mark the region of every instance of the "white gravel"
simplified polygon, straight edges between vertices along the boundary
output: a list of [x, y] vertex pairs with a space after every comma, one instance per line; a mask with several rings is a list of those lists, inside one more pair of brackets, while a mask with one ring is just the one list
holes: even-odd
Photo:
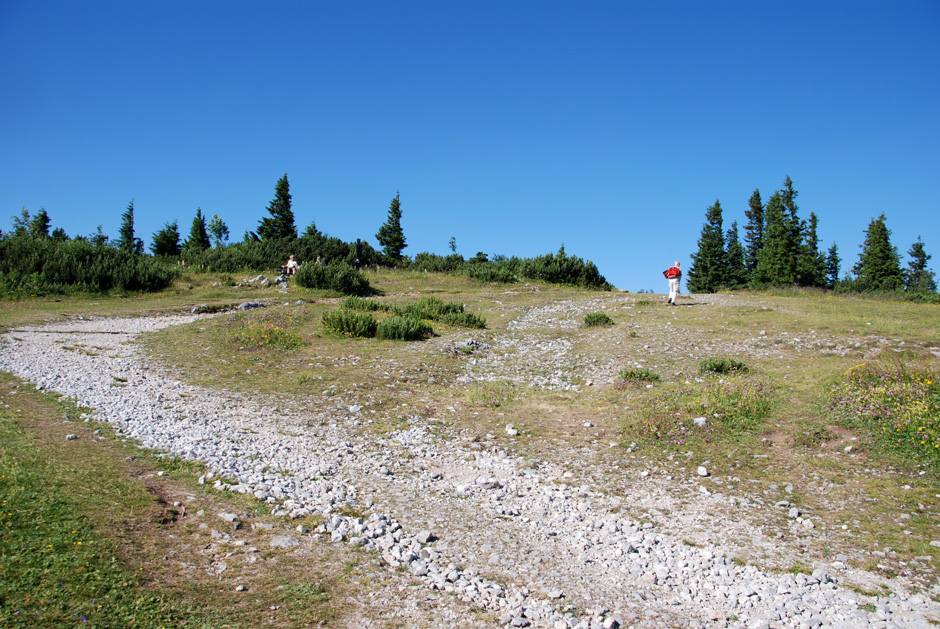
[[[925, 594], [913, 594], [902, 580], [886, 581], [890, 595], [866, 596], [839, 585], [852, 570], [842, 562], [813, 566], [812, 575], [768, 572], [732, 561], [732, 549], [721, 542], [698, 547], [648, 521], [636, 522], [616, 512], [618, 505], [631, 501], [652, 507], [667, 500], [668, 491], [651, 482], [636, 485], [637, 495], [615, 498], [586, 483], [576, 487], [567, 471], [549, 463], [533, 466], [495, 446], [438, 441], [429, 428], [440, 419], [413, 417], [408, 429], [379, 438], [351, 429], [363, 411], [359, 400], [346, 398], [317, 409], [290, 409], [290, 401], [266, 399], [188, 385], [142, 355], [133, 341], [142, 333], [197, 320], [199, 316], [83, 320], [43, 327], [16, 329], [0, 338], [0, 368], [95, 410], [94, 420], [112, 422], [122, 434], [150, 448], [205, 462], [212, 471], [204, 480], [221, 490], [253, 494], [285, 518], [320, 513], [326, 520], [320, 532], [331, 540], [376, 550], [390, 567], [404, 566], [428, 585], [491, 612], [505, 625], [543, 627], [927, 627], [940, 618], [940, 605]], [[675, 512], [670, 532], [697, 523], [702, 511]], [[346, 504], [371, 514], [363, 519], [336, 514]], [[565, 382], [550, 375], [536, 386], [562, 386]], [[564, 341], [535, 349], [547, 355], [557, 352]], [[509, 327], [522, 330], [532, 322], [524, 318]], [[494, 339], [508, 347], [519, 340]], [[706, 505], [715, 496], [696, 497]], [[466, 378], [483, 379], [468, 369]]]

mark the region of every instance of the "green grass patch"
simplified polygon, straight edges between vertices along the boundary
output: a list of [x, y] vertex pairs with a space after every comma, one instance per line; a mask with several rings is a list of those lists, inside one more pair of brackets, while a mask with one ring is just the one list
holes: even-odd
[[621, 383], [649, 383], [661, 380], [659, 374], [653, 372], [648, 368], [624, 368], [619, 373]]
[[940, 469], [940, 374], [935, 367], [926, 363], [914, 364], [899, 361], [894, 363], [863, 363], [846, 370], [828, 392], [827, 411], [831, 419], [852, 428], [862, 429], [870, 433], [876, 446], [911, 462], [928, 466], [936, 470]]
[[251, 315], [237, 315], [229, 322], [231, 342], [241, 348], [252, 349], [267, 349], [290, 350], [305, 345], [304, 341], [290, 329], [299, 324], [298, 318], [290, 314], [278, 313], [267, 313], [261, 316]]

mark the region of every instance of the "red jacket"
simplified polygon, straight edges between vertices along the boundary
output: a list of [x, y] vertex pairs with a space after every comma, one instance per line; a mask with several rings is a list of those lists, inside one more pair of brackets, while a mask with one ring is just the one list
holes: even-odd
[[674, 266], [663, 272], [665, 277], [668, 279], [677, 278], [681, 277], [681, 270]]

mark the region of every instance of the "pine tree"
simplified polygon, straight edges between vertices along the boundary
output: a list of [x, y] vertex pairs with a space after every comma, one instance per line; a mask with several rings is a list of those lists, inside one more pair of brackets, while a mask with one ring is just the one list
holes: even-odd
[[216, 213], [208, 223], [207, 228], [207, 232], [211, 235], [215, 242], [215, 247], [221, 247], [229, 237], [229, 228]]
[[900, 258], [895, 247], [890, 244], [890, 231], [886, 226], [886, 218], [883, 212], [878, 218], [872, 220], [866, 232], [866, 236], [858, 262], [853, 269], [856, 276], [859, 289], [865, 291], [887, 291], [896, 290], [903, 287], [903, 278], [900, 266]]
[[64, 229], [60, 227], [56, 227], [52, 232], [51, 237], [54, 241], [59, 242], [65, 242], [70, 239]]
[[201, 212], [201, 208], [197, 207], [197, 213], [193, 221], [189, 237], [183, 245], [183, 250], [188, 251], [204, 251], [210, 248], [211, 244], [207, 229], [206, 222]]
[[728, 287], [732, 289], [741, 288], [748, 284], [749, 275], [745, 263], [745, 250], [739, 239], [737, 222], [733, 221], [726, 233], [726, 283]]
[[314, 219], [305, 229], [303, 235], [304, 238], [311, 238], [319, 236], [321, 233], [318, 229]]
[[796, 276], [795, 270], [796, 248], [792, 243], [791, 232], [783, 195], [780, 191], [776, 191], [770, 198], [764, 208], [764, 220], [763, 244], [758, 254], [758, 262], [754, 276], [757, 283], [773, 285], [791, 285], [795, 282]]
[[110, 238], [102, 232], [102, 225], [98, 224], [96, 232], [88, 237], [89, 242], [91, 242], [93, 246], [100, 247], [106, 246]]
[[826, 269], [826, 286], [831, 289], [835, 287], [840, 281], [841, 259], [839, 256], [837, 244], [834, 242], [827, 252], [825, 263]]
[[700, 238], [698, 242], [698, 251], [691, 256], [692, 264], [688, 272], [687, 289], [692, 292], [708, 293], [716, 291], [726, 283], [726, 255], [724, 237], [722, 226], [722, 210], [718, 199], [716, 203], [706, 210], [706, 221], [703, 226]]
[[117, 247], [122, 250], [138, 254], [142, 254], [144, 249], [143, 241], [135, 236], [134, 229], [134, 204], [132, 199], [122, 216], [122, 224], [119, 232], [120, 236], [116, 242]]
[[826, 285], [826, 263], [825, 256], [818, 250], [819, 240], [817, 235], [818, 217], [811, 212], [803, 234], [803, 240], [799, 247], [799, 258], [797, 262], [797, 283], [802, 286], [821, 287]]
[[28, 207], [22, 207], [20, 216], [11, 215], [12, 223], [12, 232], [14, 236], [29, 236], [31, 233], [31, 229], [32, 219]]
[[41, 208], [39, 212], [31, 219], [29, 226], [29, 232], [34, 237], [50, 237], [49, 230], [51, 222], [49, 217], [45, 209]]
[[153, 234], [153, 239], [150, 248], [154, 256], [162, 256], [177, 257], [181, 254], [180, 237], [178, 229], [178, 224], [175, 220], [171, 223], [167, 222], [163, 228]]
[[911, 259], [908, 263], [908, 270], [905, 270], [904, 274], [906, 290], [910, 291], [931, 293], [937, 291], [937, 287], [934, 272], [927, 268], [927, 262], [933, 257], [926, 253], [922, 242], [919, 235], [918, 240], [912, 246], [908, 253]]
[[378, 242], [383, 248], [383, 252], [387, 258], [397, 262], [402, 259], [402, 251], [407, 245], [400, 222], [402, 215], [400, 200], [400, 193], [397, 192], [395, 198], [391, 201], [389, 209], [386, 223], [381, 226], [376, 236]]
[[286, 239], [297, 239], [297, 232], [291, 205], [291, 198], [288, 179], [286, 173], [278, 181], [275, 188], [275, 196], [267, 208], [271, 216], [262, 218], [256, 234], [263, 240]]
[[745, 266], [752, 275], [757, 266], [759, 252], [763, 245], [764, 219], [764, 208], [761, 199], [759, 189], [756, 188], [749, 201], [749, 209], [744, 211], [749, 223], [745, 224], [745, 234], [744, 239], [746, 244], [745, 261]]

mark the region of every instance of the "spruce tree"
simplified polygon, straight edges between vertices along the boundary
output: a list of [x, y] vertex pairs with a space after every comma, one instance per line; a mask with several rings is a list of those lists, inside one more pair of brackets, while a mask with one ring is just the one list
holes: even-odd
[[726, 233], [726, 284], [730, 289], [741, 288], [747, 285], [749, 280], [749, 275], [745, 263], [745, 250], [739, 239], [737, 222], [733, 221]]
[[772, 285], [791, 285], [796, 281], [795, 264], [797, 251], [792, 241], [788, 214], [781, 191], [776, 191], [766, 203], [764, 211], [764, 223], [763, 244], [758, 254], [758, 263], [755, 272], [755, 279], [758, 283]]
[[756, 188], [749, 201], [749, 207], [745, 212], [748, 221], [745, 227], [745, 233], [744, 240], [746, 244], [745, 261], [745, 266], [752, 275], [757, 266], [759, 252], [763, 245], [764, 219], [764, 207], [761, 200], [759, 189]]
[[835, 287], [840, 281], [841, 259], [839, 256], [837, 244], [834, 242], [827, 252], [825, 263], [826, 269], [826, 286], [831, 289]]
[[30, 220], [29, 231], [33, 237], [50, 237], [49, 229], [51, 222], [49, 217], [45, 209], [41, 208], [39, 212]]
[[144, 249], [143, 241], [135, 236], [134, 229], [134, 204], [132, 199], [122, 215], [122, 224], [119, 233], [120, 234], [116, 244], [119, 249], [137, 254], [142, 254]]
[[154, 256], [160, 256], [177, 257], [181, 254], [180, 237], [178, 229], [178, 224], [175, 220], [171, 223], [166, 223], [164, 227], [153, 234], [152, 241], [150, 248]]
[[930, 293], [937, 292], [937, 286], [934, 273], [927, 268], [927, 262], [933, 257], [926, 253], [920, 235], [916, 241], [908, 252], [911, 259], [908, 263], [908, 269], [904, 272], [905, 284], [905, 288], [909, 291]]
[[304, 238], [311, 238], [319, 236], [321, 232], [318, 229], [314, 219], [305, 229], [303, 235]]
[[886, 218], [883, 212], [878, 218], [872, 220], [866, 232], [866, 236], [858, 262], [853, 269], [857, 279], [857, 286], [864, 291], [887, 291], [896, 290], [903, 287], [903, 278], [900, 266], [900, 258], [895, 247], [890, 244], [890, 231], [886, 226]]
[[261, 240], [292, 239], [297, 239], [297, 232], [291, 205], [291, 198], [288, 179], [286, 173], [278, 181], [275, 188], [275, 196], [266, 210], [272, 215], [261, 219], [257, 232]]
[[802, 286], [821, 287], [826, 285], [826, 262], [825, 257], [818, 249], [819, 240], [817, 235], [818, 217], [811, 212], [803, 234], [803, 240], [799, 247], [799, 258], [797, 262], [797, 283]]
[[700, 238], [698, 242], [698, 251], [691, 256], [693, 262], [688, 272], [687, 289], [692, 292], [709, 293], [717, 291], [720, 287], [726, 283], [726, 267], [724, 234], [722, 228], [722, 210], [718, 199], [716, 203], [706, 209], [706, 221], [703, 226]]
[[197, 207], [197, 213], [193, 221], [189, 237], [182, 246], [185, 251], [193, 251], [198, 252], [208, 250], [211, 246], [211, 242], [207, 230], [206, 222], [201, 212], [201, 208]]
[[383, 252], [386, 257], [396, 262], [402, 260], [402, 251], [407, 245], [400, 222], [402, 215], [400, 200], [400, 194], [398, 191], [395, 198], [391, 200], [386, 223], [381, 226], [376, 236], [378, 242], [383, 248]]

